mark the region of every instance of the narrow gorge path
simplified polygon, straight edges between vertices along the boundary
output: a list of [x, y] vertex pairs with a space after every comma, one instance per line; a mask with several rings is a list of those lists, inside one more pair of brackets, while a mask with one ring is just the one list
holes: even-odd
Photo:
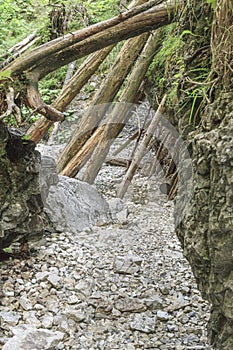
[[[129, 194], [125, 201], [125, 205], [117, 215], [113, 223], [102, 227], [94, 226], [76, 234], [56, 233], [46, 235], [41, 242], [34, 244], [34, 254], [27, 260], [15, 260], [5, 263], [2, 267], [2, 295], [0, 311], [1, 323], [1, 333], [0, 340], [4, 350], [50, 349], [83, 350], [102, 349], [111, 350], [115, 349], [128, 350], [138, 349], [179, 350], [194, 350], [209, 349], [206, 338], [206, 323], [209, 313], [208, 305], [203, 301], [198, 291], [189, 266], [182, 254], [181, 248], [174, 232], [172, 210], [172, 203], [167, 201], [161, 196], [160, 200], [156, 199], [157, 188], [150, 188], [150, 200], [139, 203], [139, 198], [148, 198], [144, 191], [148, 186], [144, 178], [137, 176], [134, 180], [133, 198]], [[112, 170], [106, 166], [97, 182], [97, 188], [106, 190], [107, 178]], [[113, 191], [114, 183], [112, 179], [112, 187], [109, 191], [108, 198]], [[13, 326], [15, 336], [10, 340]], [[24, 337], [21, 346], [19, 341], [20, 337]], [[42, 345], [38, 345], [38, 338]]]
[[[209, 306], [201, 297], [196, 285], [191, 269], [183, 255], [179, 242], [174, 232], [173, 215], [173, 202], [167, 200], [166, 195], [161, 194], [159, 187], [159, 179], [156, 175], [148, 178], [146, 174], [147, 165], [151, 163], [154, 155], [150, 154], [145, 159], [142, 168], [134, 178], [123, 202], [115, 198], [119, 184], [125, 171], [124, 167], [104, 165], [95, 182], [96, 188], [110, 204], [113, 221], [105, 225], [87, 227], [78, 233], [60, 232], [47, 233], [41, 241], [31, 244], [33, 255], [27, 260], [14, 260], [6, 262], [1, 266], [0, 347], [4, 350], [116, 350], [152, 349], [163, 350], [211, 350], [207, 343], [206, 326], [209, 315]], [[112, 151], [128, 138], [134, 128], [134, 123], [131, 123], [113, 146]], [[62, 146], [46, 146], [43, 152], [56, 158]], [[69, 124], [57, 135], [62, 139], [69, 134], [71, 128]], [[79, 116], [87, 101], [80, 100], [76, 112]], [[129, 158], [133, 145], [123, 151], [123, 157]]]

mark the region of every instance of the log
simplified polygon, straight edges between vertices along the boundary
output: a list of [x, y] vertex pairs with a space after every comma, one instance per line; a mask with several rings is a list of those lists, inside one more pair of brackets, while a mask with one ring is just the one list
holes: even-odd
[[[97, 91], [93, 98], [91, 106], [83, 116], [81, 120], [73, 134], [71, 139], [63, 151], [57, 162], [57, 168], [58, 172], [62, 171], [72, 159], [81, 149], [96, 129], [104, 117], [109, 106], [108, 103], [113, 101], [122, 84], [130, 71], [134, 63], [141, 51], [149, 35], [146, 33], [138, 37], [128, 40], [121, 49], [115, 61], [111, 70], [101, 84], [100, 88]], [[98, 105], [98, 108], [94, 107]]]
[[166, 99], [166, 95], [165, 95], [162, 100], [156, 112], [146, 133], [134, 157], [128, 170], [125, 175], [123, 180], [120, 186], [118, 191], [117, 196], [122, 199], [124, 196], [126, 192], [141, 161], [152, 138], [155, 131], [155, 129], [159, 122], [162, 115]]
[[[109, 118], [108, 122], [103, 133], [99, 139], [97, 139], [98, 145], [94, 147], [92, 145], [91, 153], [94, 152], [83, 176], [83, 180], [91, 184], [93, 183], [108, 153], [111, 146], [115, 139], [124, 127], [130, 117], [131, 111], [137, 97], [137, 93], [156, 52], [160, 44], [161, 36], [161, 31], [157, 31], [151, 34], [141, 54], [136, 62], [129, 78], [126, 86], [121, 95], [119, 100], [120, 104], [116, 106]], [[129, 109], [129, 103], [132, 104]]]
[[[66, 86], [64, 86], [59, 95], [52, 105], [52, 106], [58, 110], [63, 111], [80, 91], [83, 86], [84, 86], [100, 65], [112, 50], [115, 45], [110, 46], [105, 48], [91, 54], [84, 62], [79, 68], [76, 73], [69, 82]], [[27, 134], [31, 140], [37, 143], [43, 138], [53, 124], [54, 123], [43, 117], [42, 117], [32, 126], [31, 126], [27, 132]], [[130, 4], [129, 8], [132, 8], [136, 6], [146, 2], [146, 0], [135, 0]], [[95, 104], [102, 103], [106, 102], [101, 102], [100, 97], [96, 96]], [[108, 96], [103, 97], [102, 101], [108, 101], [108, 97], [111, 101], [109, 94]], [[109, 80], [117, 76], [116, 72], [113, 72]], [[58, 165], [58, 169], [63, 170], [61, 169], [65, 166], [61, 164], [61, 166]], [[85, 128], [86, 123], [84, 121], [84, 125], [81, 126]], [[102, 90], [106, 93], [106, 89]], [[75, 144], [75, 149], [77, 146]], [[70, 151], [66, 153], [69, 154]]]
[[5, 68], [11, 70], [13, 76], [18, 76], [28, 71], [33, 72], [38, 74], [38, 79], [41, 79], [49, 73], [77, 59], [85, 56], [95, 51], [131, 37], [153, 30], [170, 23], [173, 19], [178, 6], [177, 0], [171, 0], [158, 5], [158, 0], [152, 0], [144, 4], [136, 7], [108, 20], [102, 22], [66, 35], [62, 37], [53, 40], [34, 49], [17, 59]]
[[122, 158], [112, 157], [108, 157], [105, 162], [107, 164], [111, 165], [124, 167], [128, 167], [128, 166], [130, 162], [130, 160], [128, 159]]
[[[134, 61], [141, 51], [144, 45], [146, 38], [148, 38], [148, 34], [145, 34], [137, 38], [129, 40], [122, 47], [114, 63], [112, 68], [106, 77], [102, 82], [100, 87], [95, 94], [92, 100], [92, 106], [98, 105], [102, 105], [101, 111], [99, 107], [98, 113], [95, 113], [95, 118], [93, 118], [93, 113], [92, 108], [89, 108], [83, 116], [73, 134], [71, 139], [63, 151], [57, 162], [57, 169], [60, 173], [68, 163], [81, 148], [92, 134], [100, 122], [104, 117], [107, 107], [103, 105], [113, 101], [123, 82], [130, 70]], [[146, 2], [146, 0], [134, 0], [129, 7], [130, 8], [140, 5]], [[70, 91], [68, 91], [67, 96], [72, 96], [74, 89], [73, 84], [70, 84]], [[97, 60], [102, 51], [109, 48], [105, 48], [97, 53]], [[65, 97], [61, 97], [62, 101]]]
[[89, 159], [93, 152], [91, 163], [87, 169], [82, 180], [92, 183], [96, 176], [108, 153], [110, 147], [116, 137], [125, 125], [126, 122], [130, 115], [131, 110], [133, 107], [132, 103], [134, 102], [139, 88], [144, 77], [160, 43], [161, 32], [156, 33], [151, 35], [146, 44], [141, 54], [138, 58], [130, 75], [126, 86], [120, 97], [119, 102], [113, 109], [112, 113], [108, 116], [107, 123], [99, 127], [81, 149], [66, 166], [61, 173], [63, 175], [74, 177], [82, 167]]
[[4, 68], [6, 66], [16, 58], [19, 56], [35, 43], [38, 39], [37, 34], [35, 33], [33, 33], [9, 49], [7, 53], [0, 57], [0, 59], [4, 59], [4, 61], [0, 63], [0, 69]]

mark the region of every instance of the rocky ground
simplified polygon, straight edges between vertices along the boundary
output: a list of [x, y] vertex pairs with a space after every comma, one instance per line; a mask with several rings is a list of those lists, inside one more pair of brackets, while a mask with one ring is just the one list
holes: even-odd
[[[126, 199], [128, 206], [119, 213], [112, 224], [102, 227], [95, 226], [75, 235], [67, 232], [47, 234], [39, 245], [34, 245], [35, 253], [27, 260], [14, 260], [6, 263], [2, 266], [1, 335], [0, 340], [4, 350], [13, 349], [81, 349], [85, 350], [98, 349], [156, 349], [164, 350], [209, 349], [206, 339], [206, 324], [209, 314], [209, 307], [202, 299], [197, 289], [193, 276], [174, 233], [172, 214], [173, 209], [172, 204], [154, 194], [154, 200], [140, 202], [139, 198], [145, 198], [145, 180], [139, 177], [134, 180], [134, 196]], [[103, 173], [108, 176], [110, 167], [106, 167], [99, 179], [104, 179]], [[99, 188], [105, 189], [106, 183], [99, 180], [97, 184]], [[108, 194], [114, 191], [113, 181]], [[18, 338], [22, 338], [21, 346]]]
[[97, 188], [111, 204], [112, 212], [116, 212], [111, 223], [100, 226], [87, 227], [81, 232], [74, 233], [62, 232], [47, 233], [41, 241], [32, 244], [33, 252], [30, 258], [26, 260], [13, 259], [1, 265], [0, 346], [3, 350], [44, 350], [48, 349], [59, 350], [115, 350], [151, 349], [164, 350], [211, 350], [207, 343], [206, 332], [206, 325], [209, 315], [209, 306], [201, 297], [190, 268], [182, 253], [181, 247], [174, 233], [173, 216], [173, 203], [166, 200], [166, 196], [161, 194], [154, 178], [147, 179], [142, 172], [136, 176], [123, 204], [114, 199], [116, 189], [124, 171], [122, 167], [104, 166], [96, 182]]

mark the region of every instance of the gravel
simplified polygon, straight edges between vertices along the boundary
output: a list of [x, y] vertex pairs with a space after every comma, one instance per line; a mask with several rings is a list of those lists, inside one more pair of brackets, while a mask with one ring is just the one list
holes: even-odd
[[[209, 315], [209, 307], [199, 294], [190, 268], [182, 253], [179, 243], [174, 233], [172, 213], [173, 209], [172, 203], [165, 200], [158, 201], [159, 194], [154, 193], [155, 200], [141, 203], [133, 201], [129, 194], [125, 201], [123, 210], [125, 214], [116, 218], [112, 224], [100, 227], [95, 226], [75, 235], [68, 232], [47, 234], [40, 243], [34, 246], [34, 254], [27, 260], [15, 260], [2, 264], [2, 294], [0, 310], [1, 328], [0, 342], [4, 344], [12, 338], [14, 327], [29, 324], [41, 329], [64, 333], [64, 338], [57, 344], [56, 349], [87, 349], [153, 349], [166, 350], [209, 349], [206, 338], [206, 325]], [[145, 189], [150, 185], [139, 175], [134, 181], [133, 188], [138, 190], [137, 197], [145, 198]], [[120, 173], [123, 169], [117, 168], [105, 167], [97, 183], [97, 187], [105, 191], [106, 184], [104, 172], [108, 174], [114, 170]], [[111, 181], [108, 191], [107, 198], [114, 194], [115, 186]]]

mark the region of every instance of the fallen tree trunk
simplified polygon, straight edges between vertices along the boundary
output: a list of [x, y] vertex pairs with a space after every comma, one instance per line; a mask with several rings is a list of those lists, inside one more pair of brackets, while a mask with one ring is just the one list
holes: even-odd
[[113, 18], [75, 32], [53, 40], [34, 49], [12, 63], [6, 67], [15, 76], [27, 72], [33, 73], [37, 75], [37, 79], [41, 79], [49, 73], [77, 59], [85, 56], [97, 50], [115, 43], [129, 38], [158, 28], [171, 22], [177, 9], [177, 0], [172, 0], [156, 5], [160, 1], [156, 0], [151, 0], [145, 4], [138, 6], [119, 15]]
[[[57, 169], [60, 173], [72, 159], [81, 149], [96, 129], [104, 117], [109, 106], [108, 103], [113, 101], [116, 95], [142, 49], [149, 35], [146, 33], [138, 37], [127, 41], [123, 46], [114, 63], [112, 68], [104, 80], [94, 96], [91, 106], [83, 116], [76, 129], [73, 134], [71, 139], [63, 151], [57, 162]], [[98, 110], [95, 110], [95, 106], [98, 106]]]
[[[168, 24], [172, 21], [177, 10], [177, 0], [171, 0], [159, 5], [156, 5], [160, 0], [151, 0], [145, 4], [138, 6], [119, 15], [113, 18], [53, 40], [32, 50], [5, 67], [2, 74], [6, 74], [5, 71], [10, 72], [12, 78], [17, 79], [24, 77], [24, 87], [22, 90], [21, 95], [31, 108], [43, 115], [48, 119], [54, 121], [62, 120], [63, 116], [61, 112], [53, 107], [46, 105], [42, 100], [38, 90], [38, 81], [51, 72], [77, 59], [87, 55], [95, 51], [113, 44], [128, 38], [137, 36], [141, 34]], [[26, 87], [27, 93], [25, 98], [25, 79], [30, 82]], [[2, 109], [4, 112], [5, 104]]]
[[[110, 46], [102, 49], [90, 55], [80, 67], [76, 73], [69, 82], [62, 90], [57, 98], [52, 105], [55, 108], [63, 112], [65, 109], [73, 99], [80, 91], [82, 87], [86, 84], [89, 79], [94, 73], [112, 50], [115, 45]], [[28, 130], [27, 134], [31, 140], [37, 143], [42, 139], [52, 125], [54, 123], [42, 117]], [[98, 104], [108, 102], [108, 99], [112, 100], [111, 99], [110, 91], [108, 91], [104, 88], [104, 84], [102, 83], [102, 94], [104, 94], [101, 101], [101, 96], [97, 94], [94, 98], [95, 102], [92, 103]], [[129, 7], [130, 8], [140, 5], [146, 2], [146, 0], [133, 0]], [[108, 75], [112, 82], [112, 88], [113, 86], [113, 79], [119, 75], [113, 70], [111, 76]], [[57, 166], [62, 170], [64, 166], [61, 159], [61, 165]], [[64, 158], [72, 151], [69, 150]], [[86, 123], [83, 124], [81, 128], [85, 127]], [[72, 147], [77, 148], [77, 144]], [[99, 92], [101, 91], [100, 87]], [[107, 80], [105, 83], [107, 84]]]
[[119, 188], [117, 195], [119, 198], [123, 198], [126, 192], [141, 161], [147, 149], [155, 131], [155, 129], [162, 115], [162, 114], [166, 99], [166, 95], [165, 95], [162, 100], [152, 120], [144, 137], [143, 138], [141, 143], [137, 150], [131, 163]]
[[106, 121], [105, 124], [99, 127], [81, 149], [73, 158], [62, 171], [62, 175], [71, 176], [75, 176], [82, 167], [89, 159], [93, 152], [92, 161], [92, 166], [88, 167], [84, 175], [83, 180], [92, 183], [96, 176], [108, 153], [110, 147], [115, 138], [124, 126], [129, 115], [130, 110], [129, 108], [129, 104], [134, 102], [138, 90], [155, 53], [160, 41], [160, 35], [156, 33], [150, 36], [141, 54], [136, 62], [128, 80], [128, 82], [119, 100], [120, 103], [116, 104]]
[[128, 159], [122, 158], [112, 157], [108, 157], [105, 162], [107, 164], [117, 166], [124, 167], [128, 167], [130, 163], [130, 160]]
[[115, 107], [112, 113], [108, 119], [106, 125], [100, 138], [96, 140], [99, 142], [95, 147], [92, 144], [90, 152], [92, 153], [91, 158], [83, 176], [83, 180], [91, 184], [93, 183], [108, 153], [111, 146], [115, 139], [124, 127], [130, 117], [133, 106], [137, 99], [137, 93], [156, 52], [160, 44], [161, 35], [161, 31], [157, 31], [151, 34], [141, 54], [136, 62], [129, 78], [126, 86], [121, 95], [120, 100], [119, 98], [120, 105]]
[[4, 60], [4, 61], [0, 63], [0, 69], [1, 69], [8, 65], [15, 59], [22, 54], [30, 47], [35, 44], [35, 43], [38, 39], [37, 35], [38, 34], [34, 33], [32, 34], [31, 34], [27, 37], [9, 49], [7, 53], [0, 57], [0, 60]]

